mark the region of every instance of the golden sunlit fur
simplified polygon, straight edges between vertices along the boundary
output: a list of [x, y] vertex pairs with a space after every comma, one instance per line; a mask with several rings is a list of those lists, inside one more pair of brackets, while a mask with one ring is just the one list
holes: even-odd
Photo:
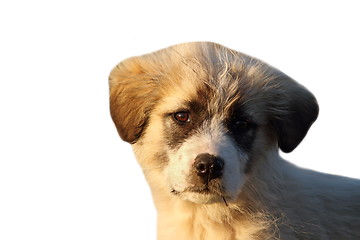
[[[130, 58], [117, 65], [110, 74], [110, 105], [112, 118], [122, 139], [131, 143], [138, 161], [150, 186], [158, 215], [158, 240], [194, 240], [315, 239], [360, 239], [360, 183], [356, 180], [314, 172], [296, 167], [280, 157], [278, 151], [290, 152], [297, 147], [318, 115], [318, 107], [315, 97], [305, 88], [278, 70], [256, 59], [214, 43], [189, 43], [178, 45], [143, 56]], [[205, 179], [195, 167], [199, 154], [208, 153], [222, 163], [217, 177]], [[185, 113], [186, 121], [178, 121], [175, 113]]]

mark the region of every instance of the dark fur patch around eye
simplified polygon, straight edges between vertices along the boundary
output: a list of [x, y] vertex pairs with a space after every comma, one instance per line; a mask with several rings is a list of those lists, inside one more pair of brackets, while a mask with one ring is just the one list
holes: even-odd
[[206, 99], [196, 99], [198, 100], [188, 101], [184, 103], [182, 108], [173, 111], [164, 115], [165, 132], [165, 136], [167, 140], [168, 146], [173, 149], [179, 148], [184, 141], [189, 137], [199, 131], [199, 128], [204, 125], [202, 124], [207, 120], [211, 118], [211, 114], [207, 112]]
[[230, 131], [230, 135], [233, 136], [233, 137], [237, 143], [241, 148], [243, 150], [247, 152], [250, 152], [252, 148], [253, 142], [255, 138], [256, 134], [256, 127], [248, 127], [250, 128], [245, 131]]
[[166, 129], [165, 136], [167, 140], [168, 146], [173, 149], [180, 147], [180, 146], [188, 137], [194, 133], [195, 125], [194, 127], [194, 122], [190, 122], [185, 124], [179, 124], [175, 122], [172, 118], [167, 118], [169, 119], [165, 119], [166, 125]]
[[249, 154], [249, 158], [247, 161], [245, 168], [245, 173], [249, 173], [251, 170], [253, 165], [253, 161], [254, 161], [251, 157], [251, 152], [254, 142], [257, 133], [258, 127], [257, 123], [256, 123], [248, 117], [245, 117], [244, 113], [238, 110], [230, 117], [227, 123], [227, 127], [229, 131], [229, 135], [235, 140], [241, 150]]
[[187, 110], [190, 116], [190, 120], [181, 122], [182, 121], [179, 122], [174, 116], [176, 113], [165, 115], [164, 122], [166, 127], [165, 128], [165, 136], [167, 140], [168, 146], [173, 149], [180, 147], [183, 142], [192, 135], [196, 133], [201, 125], [205, 121], [205, 117], [201, 115], [197, 114], [190, 110]]
[[230, 118], [227, 122], [227, 126], [230, 136], [232, 136], [235, 140], [241, 149], [247, 152], [250, 152], [256, 135], [257, 125], [253, 122], [247, 118], [241, 115], [235, 115]]

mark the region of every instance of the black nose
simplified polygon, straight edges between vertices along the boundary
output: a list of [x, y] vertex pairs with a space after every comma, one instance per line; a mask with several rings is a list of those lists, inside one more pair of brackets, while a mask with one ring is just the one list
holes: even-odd
[[208, 153], [203, 153], [199, 155], [195, 158], [194, 166], [197, 174], [197, 175], [204, 179], [204, 180], [209, 181], [212, 179], [220, 178], [222, 176], [222, 172], [224, 165], [224, 160], [220, 158], [215, 156]]

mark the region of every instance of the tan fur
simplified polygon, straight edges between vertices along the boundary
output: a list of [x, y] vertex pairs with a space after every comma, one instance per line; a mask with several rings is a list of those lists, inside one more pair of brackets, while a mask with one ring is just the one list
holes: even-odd
[[[285, 152], [290, 152], [301, 142], [311, 125], [317, 119], [318, 107], [315, 98], [308, 90], [281, 72], [258, 60], [214, 43], [189, 43], [175, 46], [150, 54], [125, 60], [114, 68], [110, 75], [110, 105], [112, 117], [122, 139], [132, 144], [134, 151], [152, 191], [154, 202], [158, 212], [158, 239], [162, 240], [175, 239], [208, 240], [296, 239], [360, 239], [360, 183], [355, 180], [322, 174], [298, 168], [283, 160], [278, 153], [279, 148]], [[239, 191], [219, 193], [219, 200], [209, 204], [196, 203], [171, 194], [171, 177], [186, 185], [190, 180], [181, 178], [187, 175], [189, 166], [182, 163], [191, 164], [193, 156], [187, 156], [190, 147], [209, 149], [216, 152], [218, 144], [224, 144], [226, 150], [236, 152], [232, 155], [221, 152], [224, 156], [240, 156], [242, 163], [226, 162], [226, 166], [234, 164], [240, 168], [236, 175], [244, 183]], [[186, 108], [186, 103], [195, 99], [205, 103], [207, 108], [203, 110], [211, 116], [197, 132], [187, 138], [188, 148], [170, 148], [166, 135], [169, 113]], [[228, 135], [224, 122], [228, 119], [234, 105], [240, 103], [258, 124], [257, 133], [249, 153], [233, 150], [235, 144]], [[199, 194], [195, 194], [194, 201], [202, 201]], [[222, 185], [230, 184], [223, 176]], [[217, 142], [222, 136], [225, 143]], [[232, 173], [230, 169], [224, 169], [225, 173]], [[195, 139], [204, 139], [198, 144]], [[251, 164], [244, 166], [250, 158]]]

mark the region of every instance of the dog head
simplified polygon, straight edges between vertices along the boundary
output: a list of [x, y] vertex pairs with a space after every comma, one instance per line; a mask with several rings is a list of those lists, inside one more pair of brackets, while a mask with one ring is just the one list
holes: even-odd
[[285, 152], [290, 152], [297, 147], [318, 115], [318, 106], [315, 98], [309, 91], [286, 75], [261, 61], [214, 43], [188, 43], [175, 46], [150, 54], [125, 60], [115, 67], [110, 75], [110, 103], [111, 115], [121, 138], [133, 145], [138, 159], [145, 172], [156, 172], [158, 181], [149, 184], [163, 184], [168, 193], [196, 203], [213, 203], [224, 199], [235, 200], [239, 195], [247, 177], [260, 158], [265, 158], [272, 151], [277, 151], [278, 147]]

